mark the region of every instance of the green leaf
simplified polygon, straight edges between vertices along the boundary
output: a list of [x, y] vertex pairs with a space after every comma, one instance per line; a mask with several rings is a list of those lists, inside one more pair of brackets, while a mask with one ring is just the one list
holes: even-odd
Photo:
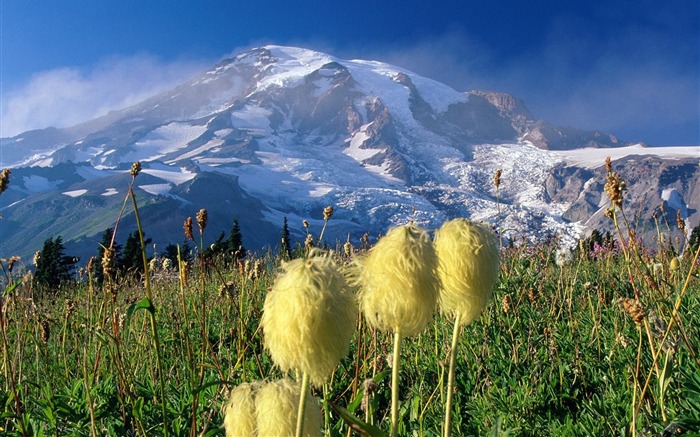
[[329, 405], [336, 411], [352, 430], [359, 433], [364, 436], [379, 437], [387, 437], [388, 435], [378, 428], [372, 425], [366, 423], [352, 414], [350, 411], [330, 401], [329, 400]]
[[[360, 406], [362, 399], [364, 396], [364, 385], [362, 385], [359, 390], [355, 398], [348, 404], [347, 408], [350, 412], [354, 413], [356, 409]], [[375, 375], [372, 379], [374, 382], [378, 384], [384, 379], [391, 375], [391, 369], [385, 369]]]
[[128, 340], [129, 332], [129, 327], [130, 321], [133, 315], [137, 310], [141, 309], [145, 309], [151, 313], [155, 313], [155, 308], [152, 303], [148, 298], [143, 298], [142, 300], [129, 306], [127, 310], [124, 325], [124, 329]]
[[5, 289], [4, 294], [5, 295], [9, 295], [22, 283], [20, 282], [15, 282], [7, 288]]
[[659, 377], [659, 383], [661, 396], [663, 396], [666, 391], [668, 386], [673, 378], [672, 377], [672, 368], [673, 360], [670, 351], [667, 351], [665, 357], [664, 366], [662, 371]]
[[222, 380], [215, 380], [202, 385], [195, 389], [192, 393], [194, 397], [202, 391], [212, 386], [225, 384], [228, 385], [234, 385], [236, 384], [232, 381]]

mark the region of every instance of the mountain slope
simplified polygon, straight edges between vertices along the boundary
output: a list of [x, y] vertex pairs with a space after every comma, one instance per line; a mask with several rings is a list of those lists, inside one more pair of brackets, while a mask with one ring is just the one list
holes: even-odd
[[[316, 234], [322, 225], [321, 211], [328, 204], [337, 208], [326, 235], [332, 240], [384, 232], [387, 227], [412, 220], [433, 228], [449, 217], [464, 216], [497, 223], [500, 209], [501, 227], [514, 235], [542, 238], [553, 235], [572, 242], [585, 228], [589, 216], [597, 214], [604, 202], [588, 177], [584, 182], [567, 179], [567, 158], [582, 147], [598, 149], [612, 147], [625, 151], [652, 150], [622, 142], [607, 134], [555, 127], [533, 117], [520, 100], [502, 93], [482, 91], [461, 92], [397, 67], [373, 61], [338, 59], [327, 54], [291, 47], [265, 46], [223, 61], [190, 81], [132, 107], [68, 129], [44, 129], [0, 140], [2, 165], [15, 167], [10, 189], [0, 198], [2, 257], [17, 251], [26, 256], [50, 235], [62, 234], [65, 241], [83, 241], [83, 253], [105, 228], [113, 225], [128, 184], [128, 169], [133, 161], [142, 161], [145, 171], [135, 181], [148, 232], [159, 245], [181, 241], [181, 221], [205, 207], [212, 218], [210, 240], [238, 216], [247, 248], [276, 245], [284, 216], [298, 237], [303, 237], [302, 220], [309, 220]], [[697, 161], [697, 149], [679, 150], [681, 158], [660, 159], [662, 169], [650, 179], [648, 190], [660, 193], [672, 184], [688, 219], [697, 221], [697, 172], [680, 172], [681, 183], [667, 183], [665, 173]], [[503, 169], [503, 183], [497, 196], [491, 179], [496, 169]], [[604, 151], [597, 167], [603, 165]]]

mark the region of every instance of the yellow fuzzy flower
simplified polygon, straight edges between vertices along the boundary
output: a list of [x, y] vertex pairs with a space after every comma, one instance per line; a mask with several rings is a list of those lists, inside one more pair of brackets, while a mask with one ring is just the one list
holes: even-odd
[[497, 238], [486, 226], [463, 219], [455, 219], [445, 223], [435, 234], [435, 248], [440, 262], [439, 271], [442, 286], [440, 291], [439, 302], [441, 310], [454, 316], [459, 315], [459, 324], [468, 325], [479, 316], [491, 295], [492, 289], [498, 277], [500, 260], [499, 255]]
[[224, 407], [224, 425], [226, 432], [226, 437], [245, 437], [257, 435], [257, 431], [255, 407], [255, 396], [258, 390], [264, 384], [259, 382], [239, 384], [231, 393], [229, 400]]
[[[300, 394], [300, 389], [299, 385], [287, 379], [264, 383], [262, 382], [244, 383], [235, 388], [232, 392], [229, 400], [224, 407], [224, 425], [227, 437], [284, 436], [293, 436], [295, 432], [297, 412]], [[304, 436], [321, 436], [322, 416], [318, 398], [307, 395], [305, 404], [304, 423]]]
[[432, 320], [437, 301], [439, 286], [439, 279], [437, 275], [437, 257], [431, 240], [427, 232], [413, 225], [406, 225], [390, 229], [364, 257], [358, 260], [355, 280], [359, 286], [359, 296], [360, 308], [370, 325], [384, 331], [392, 330], [401, 332], [402, 337], [413, 336], [423, 331]]
[[[257, 431], [257, 436], [295, 436], [296, 422], [300, 393], [300, 385], [288, 379], [283, 379], [263, 385], [259, 390], [255, 400]], [[307, 395], [305, 400], [303, 436], [322, 436], [322, 417], [319, 398]]]
[[264, 303], [261, 325], [263, 330], [264, 344], [269, 351], [274, 362], [284, 371], [292, 370], [307, 374], [312, 383], [319, 386], [330, 377], [341, 359], [348, 354], [350, 342], [354, 331], [357, 314], [357, 308], [353, 294], [331, 257], [327, 255], [317, 256], [320, 252], [312, 252], [308, 259], [296, 259], [283, 264], [283, 273], [278, 276]]

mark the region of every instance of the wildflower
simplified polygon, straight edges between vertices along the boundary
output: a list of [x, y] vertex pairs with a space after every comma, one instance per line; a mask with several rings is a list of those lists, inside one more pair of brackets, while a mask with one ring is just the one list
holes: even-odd
[[332, 206], [328, 206], [324, 208], [323, 213], [323, 217], [324, 221], [329, 221], [332, 216], [334, 212], [334, 208]]
[[639, 301], [629, 298], [624, 298], [621, 302], [625, 311], [628, 313], [635, 323], [636, 325], [640, 326], [643, 322], [646, 314]]
[[[265, 384], [258, 390], [255, 402], [257, 429], [257, 436], [295, 436], [297, 411], [301, 391], [299, 385], [288, 379], [284, 379]], [[303, 430], [303, 436], [318, 436], [322, 435], [321, 429], [322, 425], [322, 416], [318, 398], [307, 395], [305, 400]]]
[[555, 262], [557, 266], [562, 267], [568, 264], [572, 261], [573, 257], [572, 251], [565, 247], [559, 247], [555, 253]]
[[68, 319], [75, 311], [75, 303], [68, 299], [66, 299], [65, 302], [65, 318]]
[[141, 170], [141, 165], [139, 161], [135, 161], [132, 165], [130, 170], [130, 174], [134, 177], [138, 176]]
[[353, 247], [350, 241], [350, 237], [348, 233], [348, 237], [347, 240], [344, 244], [343, 246], [343, 250], [346, 256], [350, 257], [353, 253]]
[[313, 237], [311, 234], [307, 234], [304, 244], [306, 249], [309, 250], [313, 248], [314, 246]]
[[503, 310], [505, 315], [508, 315], [511, 310], [511, 306], [510, 299], [509, 295], [504, 295], [502, 299], [502, 304]]
[[50, 326], [48, 320], [42, 318], [39, 322], [40, 327], [41, 331], [41, 339], [44, 344], [46, 344], [50, 338]]
[[101, 262], [103, 271], [103, 275], [108, 278], [112, 278], [116, 270], [116, 250], [110, 247], [109, 248], [105, 248]]
[[34, 266], [38, 266], [41, 258], [41, 253], [40, 251], [36, 251], [33, 257], [33, 259], [32, 261]]
[[169, 258], [165, 258], [164, 260], [163, 258], [162, 266], [164, 270], [168, 270], [172, 268], [172, 260]]
[[190, 240], [194, 241], [193, 232], [193, 225], [192, 218], [188, 217], [185, 221], [183, 225], [185, 237]]
[[229, 400], [224, 406], [224, 425], [226, 432], [226, 437], [230, 437], [239, 436], [244, 437], [257, 435], [257, 429], [255, 410], [255, 396], [260, 387], [264, 384], [261, 382], [239, 384], [231, 393]]
[[198, 224], [200, 233], [201, 234], [203, 233], [208, 221], [208, 214], [206, 210], [207, 209], [200, 209], [196, 215], [196, 220]]
[[319, 252], [311, 252], [308, 259], [296, 259], [283, 264], [284, 272], [277, 277], [271, 290], [265, 300], [261, 322], [264, 336], [264, 342], [274, 361], [283, 371], [294, 370], [308, 375], [312, 383], [319, 386], [330, 376], [339, 362], [349, 352], [349, 344], [354, 330], [356, 317], [356, 308], [353, 294], [331, 257], [326, 254], [320, 256]]
[[[226, 437], [274, 436], [291, 436], [295, 434], [297, 408], [300, 392], [299, 386], [287, 379], [265, 383], [261, 382], [243, 383], [233, 390], [228, 401], [223, 408]], [[321, 435], [321, 411], [319, 407], [319, 399], [307, 395], [304, 417], [304, 435], [309, 436]]]
[[369, 379], [365, 379], [362, 385], [363, 387], [363, 393], [361, 405], [362, 410], [366, 412], [369, 410], [371, 397], [378, 389], [378, 385], [376, 381], [371, 378], [367, 378]]
[[497, 169], [494, 175], [494, 182], [495, 186], [498, 190], [499, 186], [500, 188], [502, 170], [501, 169]]
[[359, 297], [361, 309], [370, 325], [383, 331], [390, 330], [400, 330], [402, 336], [412, 336], [421, 332], [431, 322], [439, 293], [439, 279], [437, 275], [438, 262], [435, 249], [427, 233], [413, 224], [392, 228], [369, 252], [366, 256], [358, 261], [358, 276], [356, 280], [360, 288]]
[[440, 265], [438, 272], [442, 283], [439, 297], [440, 307], [443, 311], [460, 317], [459, 323], [466, 325], [478, 317], [491, 295], [492, 288], [498, 277], [500, 261], [496, 236], [485, 226], [462, 218], [446, 222], [436, 233], [435, 240], [435, 246]]
[[4, 192], [7, 188], [9, 185], [9, 179], [11, 172], [12, 171], [8, 168], [4, 168], [0, 173], [0, 193]]
[[676, 219], [677, 225], [680, 231], [685, 235], [686, 231], [686, 227], [685, 222], [682, 217], [682, 215], [680, 209], [676, 211]]
[[606, 177], [606, 183], [604, 187], [604, 191], [608, 196], [614, 206], [616, 206], [621, 209], [622, 207], [623, 193], [626, 189], [626, 182], [620, 177], [618, 173], [614, 172], [610, 172]]

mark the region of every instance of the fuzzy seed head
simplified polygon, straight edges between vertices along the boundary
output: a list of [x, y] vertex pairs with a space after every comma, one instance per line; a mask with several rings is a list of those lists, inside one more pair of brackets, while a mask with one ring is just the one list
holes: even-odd
[[[255, 404], [257, 428], [257, 436], [295, 436], [296, 422], [300, 393], [300, 386], [287, 378], [273, 382], [267, 383], [259, 389], [255, 398]], [[319, 399], [307, 393], [304, 417], [303, 436], [322, 436], [322, 417]]]
[[331, 257], [318, 251], [312, 251], [307, 259], [296, 259], [283, 264], [283, 273], [279, 275], [265, 300], [261, 322], [264, 336], [264, 344], [269, 351], [274, 362], [284, 371], [292, 370], [307, 374], [314, 385], [320, 386], [330, 377], [341, 359], [348, 354], [350, 341], [354, 331], [357, 311], [354, 295]]
[[[265, 383], [261, 382], [244, 383], [235, 388], [223, 408], [226, 437], [285, 436], [291, 436], [295, 434], [297, 410], [300, 394], [300, 389], [299, 385], [287, 379]], [[309, 395], [306, 399], [304, 427], [304, 436], [321, 436], [321, 412], [318, 399]]]
[[399, 330], [404, 337], [416, 335], [425, 329], [432, 319], [439, 291], [438, 264], [436, 252], [428, 233], [414, 225], [406, 225], [390, 229], [367, 254], [356, 262], [356, 282], [360, 289], [359, 293], [360, 307], [370, 325], [382, 331]]
[[102, 258], [101, 262], [103, 271], [103, 275], [108, 278], [112, 278], [116, 272], [116, 250], [110, 247], [105, 249]]
[[304, 245], [306, 249], [307, 250], [311, 250], [314, 246], [314, 242], [313, 237], [311, 234], [307, 234], [306, 238], [305, 239]]
[[231, 393], [229, 400], [223, 407], [224, 419], [224, 425], [226, 432], [226, 437], [245, 437], [257, 435], [257, 430], [255, 406], [255, 397], [259, 389], [263, 386], [263, 382], [254, 382], [250, 383], [244, 383], [236, 387]]
[[6, 168], [1, 171], [0, 172], [0, 194], [6, 190], [9, 185], [9, 179], [11, 172], [10, 168]]
[[494, 184], [497, 189], [500, 187], [501, 181], [502, 170], [501, 169], [497, 169], [494, 175]]
[[646, 313], [641, 305], [639, 301], [629, 298], [624, 298], [621, 302], [624, 309], [632, 319], [637, 326], [641, 326], [643, 323], [646, 316]]
[[137, 177], [141, 170], [141, 166], [140, 161], [136, 161], [132, 164], [131, 168], [130, 173], [133, 177]]
[[676, 213], [676, 219], [677, 225], [680, 231], [685, 235], [685, 232], [686, 228], [684, 219], [682, 217], [681, 211], [679, 208]]
[[188, 217], [183, 224], [184, 234], [186, 238], [192, 241], [194, 241], [193, 230], [193, 222], [191, 217]]
[[200, 209], [196, 215], [196, 220], [198, 224], [200, 233], [201, 234], [203, 233], [208, 221], [208, 214], [206, 210], [207, 209]]
[[343, 246], [343, 250], [346, 256], [350, 257], [353, 254], [354, 250], [354, 249], [348, 235], [348, 240], [345, 242]]
[[465, 219], [457, 219], [445, 222], [435, 235], [435, 246], [440, 264], [439, 273], [442, 285], [440, 292], [439, 303], [442, 311], [455, 316], [459, 314], [459, 324], [468, 325], [478, 317], [491, 296], [493, 286], [498, 278], [500, 261], [497, 238], [485, 225], [475, 223]]
[[618, 208], [622, 209], [623, 197], [623, 193], [626, 189], [626, 183], [617, 172], [610, 172], [606, 177], [606, 183], [604, 187], [604, 190], [613, 205], [618, 207]]
[[324, 221], [329, 221], [332, 216], [334, 212], [334, 208], [333, 207], [329, 205], [330, 206], [325, 207], [323, 211], [323, 215]]

